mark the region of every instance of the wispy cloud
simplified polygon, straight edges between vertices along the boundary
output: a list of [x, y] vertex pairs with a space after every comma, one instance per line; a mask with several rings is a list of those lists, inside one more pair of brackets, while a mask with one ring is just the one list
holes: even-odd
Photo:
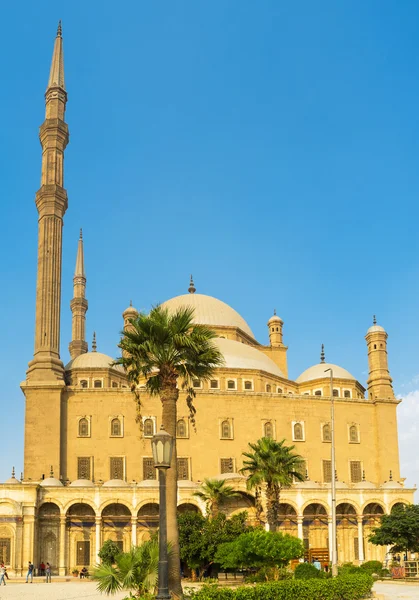
[[412, 389], [413, 386], [419, 384], [419, 376], [413, 378], [411, 382], [400, 387], [410, 387], [411, 391], [398, 396], [402, 401], [397, 410], [398, 414], [399, 444], [401, 468], [401, 476], [407, 478], [405, 485], [409, 486], [419, 483], [419, 458], [418, 447], [419, 441], [418, 437], [419, 431], [419, 389]]

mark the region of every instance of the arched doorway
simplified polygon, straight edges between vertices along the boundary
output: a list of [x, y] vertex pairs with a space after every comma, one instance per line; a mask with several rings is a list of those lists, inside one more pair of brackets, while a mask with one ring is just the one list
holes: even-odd
[[68, 535], [68, 549], [69, 565], [70, 571], [75, 567], [80, 570], [83, 566], [87, 567], [93, 565], [96, 561], [94, 557], [95, 535], [95, 512], [90, 505], [83, 503], [75, 503], [69, 507], [67, 511], [66, 520]]
[[368, 538], [371, 533], [373, 528], [379, 526], [384, 512], [383, 506], [376, 502], [371, 502], [363, 509], [363, 529], [365, 544], [365, 561], [374, 560], [384, 561], [386, 553], [386, 548], [381, 546], [377, 546], [369, 542]]
[[220, 510], [229, 517], [237, 514], [246, 511], [247, 515], [247, 523], [251, 525], [255, 525], [259, 523], [256, 517], [255, 500], [253, 496], [244, 492], [239, 491], [237, 496], [229, 498], [220, 506]]
[[352, 504], [344, 502], [337, 505], [336, 509], [337, 539], [337, 556], [338, 562], [352, 562], [359, 559], [358, 527], [356, 510]]
[[60, 542], [60, 509], [54, 502], [46, 502], [39, 507], [38, 514], [38, 541], [37, 564], [34, 565], [36, 569], [41, 562], [45, 563], [49, 562], [51, 566], [53, 574], [58, 574], [59, 570]]
[[329, 550], [328, 529], [328, 518], [326, 509], [321, 503], [312, 503], [305, 508], [303, 512], [303, 540], [306, 558], [310, 558], [311, 553], [318, 551], [319, 558], [324, 557]]
[[297, 514], [294, 508], [290, 505], [286, 503], [280, 503], [279, 507], [278, 516], [278, 525], [279, 523], [278, 531], [292, 535], [296, 537], [298, 536]]
[[141, 507], [138, 511], [137, 516], [137, 538], [139, 542], [149, 539], [154, 532], [157, 531], [159, 522], [159, 505], [156, 503], [147, 503]]
[[119, 503], [112, 503], [104, 508], [102, 512], [102, 528], [103, 542], [109, 539], [113, 540], [119, 547], [121, 551], [128, 551], [131, 545], [131, 511], [126, 505]]
[[191, 503], [183, 503], [177, 507], [177, 513], [178, 515], [183, 514], [188, 512], [192, 512], [198, 514], [202, 514], [199, 508], [195, 505]]

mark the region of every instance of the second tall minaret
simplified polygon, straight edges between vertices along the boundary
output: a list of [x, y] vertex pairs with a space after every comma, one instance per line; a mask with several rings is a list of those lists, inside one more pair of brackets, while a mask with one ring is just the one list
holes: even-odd
[[84, 254], [83, 247], [82, 230], [80, 230], [80, 237], [78, 243], [78, 247], [75, 271], [73, 281], [73, 298], [70, 304], [72, 315], [72, 340], [69, 345], [70, 354], [72, 359], [88, 351], [88, 346], [85, 340], [85, 332], [86, 312], [88, 308], [88, 303], [85, 297], [86, 283], [84, 264]]

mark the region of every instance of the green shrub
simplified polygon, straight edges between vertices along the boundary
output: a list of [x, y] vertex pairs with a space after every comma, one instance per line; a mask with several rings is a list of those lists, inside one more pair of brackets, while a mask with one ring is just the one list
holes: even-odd
[[261, 583], [271, 581], [280, 581], [285, 580], [292, 579], [293, 575], [292, 572], [285, 568], [279, 568], [263, 567], [255, 573], [250, 573], [245, 576], [246, 583]]
[[301, 563], [296, 566], [294, 573], [295, 579], [309, 579], [318, 578], [322, 577], [323, 573], [311, 563]]
[[355, 575], [361, 572], [361, 568], [360, 567], [353, 564], [354, 563], [348, 562], [350, 563], [344, 563], [340, 566], [338, 568], [338, 574], [341, 575], [346, 575], [350, 574]]
[[380, 561], [373, 560], [365, 562], [361, 566], [360, 564], [360, 569], [364, 570], [371, 574], [373, 573], [377, 573], [378, 574], [382, 569], [382, 562]]
[[190, 591], [188, 598], [192, 600], [360, 600], [370, 596], [373, 580], [367, 572], [356, 575], [346, 575], [331, 579], [292, 580], [277, 582], [257, 584], [253, 586], [234, 588], [219, 588], [213, 585], [204, 586], [198, 591]]

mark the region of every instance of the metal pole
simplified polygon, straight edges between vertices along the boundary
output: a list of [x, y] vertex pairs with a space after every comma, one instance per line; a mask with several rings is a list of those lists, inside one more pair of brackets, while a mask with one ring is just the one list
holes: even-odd
[[336, 471], [335, 452], [335, 424], [334, 407], [333, 384], [333, 370], [329, 368], [330, 372], [330, 384], [331, 406], [331, 469], [332, 473], [331, 484], [331, 497], [332, 519], [332, 545], [331, 543], [332, 551], [332, 576], [337, 576], [337, 552], [336, 519], [336, 486], [335, 475]]
[[159, 553], [158, 576], [158, 592], [156, 598], [163, 600], [170, 600], [171, 598], [168, 587], [168, 564], [167, 541], [167, 524], [166, 501], [166, 468], [158, 468], [159, 476]]

